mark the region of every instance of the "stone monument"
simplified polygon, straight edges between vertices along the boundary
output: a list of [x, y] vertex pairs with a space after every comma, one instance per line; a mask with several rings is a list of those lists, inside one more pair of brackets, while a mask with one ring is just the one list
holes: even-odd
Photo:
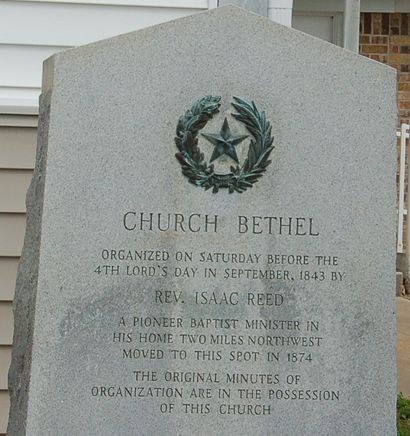
[[395, 252], [395, 70], [240, 9], [228, 6], [60, 53], [45, 61], [36, 169], [28, 195], [28, 224], [16, 290], [14, 347], [10, 375], [11, 405], [9, 436], [215, 435], [334, 436], [395, 435], [395, 308], [394, 304]]

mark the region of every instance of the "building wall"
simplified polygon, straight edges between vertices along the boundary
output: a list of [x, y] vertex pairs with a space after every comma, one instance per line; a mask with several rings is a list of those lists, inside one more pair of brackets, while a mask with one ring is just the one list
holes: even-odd
[[360, 53], [365, 56], [388, 65], [396, 69], [398, 74], [398, 110], [400, 123], [410, 123], [410, 14], [404, 13], [361, 13], [360, 34]]
[[[391, 66], [397, 70], [397, 91], [398, 123], [399, 125], [403, 123], [410, 124], [410, 13], [362, 13], [360, 25], [360, 46], [359, 50], [362, 55]], [[397, 168], [399, 168], [400, 148], [400, 142], [398, 138], [397, 147], [397, 158], [398, 156]], [[406, 172], [405, 183], [406, 190], [404, 199], [408, 198], [407, 188], [408, 184], [408, 175]], [[406, 235], [407, 229], [407, 219], [405, 216], [403, 234]], [[407, 147], [406, 154], [406, 168], [408, 168], [408, 159], [410, 150]], [[407, 241], [404, 237], [404, 249], [407, 250]], [[399, 184], [399, 172], [397, 175], [397, 184]], [[405, 208], [408, 208], [407, 201], [405, 201]]]
[[1, 0], [0, 5], [0, 211], [0, 436], [5, 434], [8, 420], [9, 403], [7, 375], [10, 363], [13, 332], [12, 304], [17, 268], [25, 233], [25, 196], [34, 165], [37, 136], [37, 127], [38, 96], [40, 91], [43, 60], [52, 54], [70, 47], [84, 44], [205, 10], [216, 6], [216, 0], [64, 0]]
[[13, 328], [12, 303], [18, 262], [23, 242], [25, 227], [25, 193], [30, 182], [35, 159], [37, 116], [30, 116], [0, 115], [0, 252], [0, 434], [5, 433], [8, 416], [9, 402], [7, 388], [7, 374], [10, 363]]
[[43, 60], [55, 53], [72, 47], [81, 45], [188, 15], [216, 6], [218, 0], [46, 0], [0, 0], [0, 77], [0, 113], [37, 113], [38, 97], [41, 84], [41, 67]]

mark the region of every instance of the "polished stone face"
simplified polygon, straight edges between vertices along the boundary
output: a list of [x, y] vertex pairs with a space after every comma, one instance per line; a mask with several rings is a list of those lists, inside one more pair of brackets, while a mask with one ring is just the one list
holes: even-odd
[[12, 408], [10, 435], [256, 435], [339, 435], [395, 435], [395, 343], [394, 292], [395, 224], [395, 74], [392, 69], [242, 10], [229, 6], [57, 54], [45, 64], [37, 167], [28, 198], [28, 228], [17, 287], [15, 346], [11, 372]]

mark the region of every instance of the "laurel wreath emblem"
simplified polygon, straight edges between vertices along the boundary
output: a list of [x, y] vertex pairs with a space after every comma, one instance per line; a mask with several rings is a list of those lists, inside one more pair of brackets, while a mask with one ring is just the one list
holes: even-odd
[[208, 164], [198, 146], [198, 134], [214, 116], [219, 112], [221, 97], [208, 95], [195, 102], [191, 109], [186, 111], [184, 115], [179, 118], [176, 130], [175, 143], [179, 151], [175, 156], [181, 164], [183, 175], [187, 177], [189, 182], [206, 190], [212, 188], [212, 192], [216, 193], [222, 188], [227, 188], [230, 193], [236, 192], [242, 193], [253, 186], [263, 174], [270, 163], [269, 156], [274, 148], [271, 132], [272, 128], [270, 123], [266, 119], [265, 112], [258, 110], [254, 102], [250, 102], [238, 97], [232, 97], [235, 102], [231, 103], [237, 112], [231, 114], [235, 119], [243, 124], [252, 137], [249, 147], [247, 157], [242, 166], [234, 165], [229, 168], [231, 172], [224, 174], [215, 173], [213, 164]]

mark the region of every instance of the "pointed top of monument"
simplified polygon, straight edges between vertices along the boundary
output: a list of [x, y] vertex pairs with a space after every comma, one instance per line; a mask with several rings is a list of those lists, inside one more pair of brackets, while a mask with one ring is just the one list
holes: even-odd
[[52, 61], [60, 58], [67, 60], [84, 56], [88, 58], [93, 51], [100, 54], [102, 50], [108, 50], [115, 49], [119, 54], [124, 51], [125, 47], [132, 45], [135, 53], [151, 44], [151, 49], [159, 52], [162, 48], [167, 51], [170, 47], [175, 49], [177, 57], [187, 49], [191, 49], [198, 54], [211, 48], [217, 53], [221, 44], [229, 44], [233, 46], [232, 56], [235, 56], [236, 48], [254, 46], [265, 47], [283, 58], [287, 57], [298, 63], [300, 54], [305, 53], [311, 54], [311, 62], [320, 63], [338, 62], [350, 61], [361, 64], [367, 64], [374, 68], [387, 71], [395, 75], [395, 70], [383, 64], [374, 61], [328, 42], [275, 22], [265, 17], [234, 5], [227, 5], [173, 20], [64, 51], [51, 56]]

